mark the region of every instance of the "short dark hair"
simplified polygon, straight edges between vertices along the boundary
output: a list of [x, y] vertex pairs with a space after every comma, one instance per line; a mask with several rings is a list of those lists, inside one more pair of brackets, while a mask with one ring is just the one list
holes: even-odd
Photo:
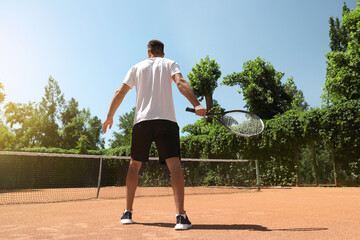
[[153, 54], [155, 56], [160, 56], [164, 54], [164, 45], [161, 41], [157, 40], [152, 40], [148, 43], [147, 47], [149, 51], [150, 49], [151, 54]]

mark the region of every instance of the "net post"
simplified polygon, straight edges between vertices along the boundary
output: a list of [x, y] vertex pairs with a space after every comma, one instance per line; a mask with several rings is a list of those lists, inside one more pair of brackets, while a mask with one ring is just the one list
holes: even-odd
[[103, 159], [101, 156], [99, 164], [99, 171], [98, 180], [97, 191], [97, 195], [96, 197], [98, 200], [100, 191], [101, 185], [101, 181], [102, 167], [102, 163]]
[[256, 168], [256, 178], [258, 191], [260, 191], [260, 185], [259, 172], [259, 168], [258, 161], [256, 158], [255, 162]]

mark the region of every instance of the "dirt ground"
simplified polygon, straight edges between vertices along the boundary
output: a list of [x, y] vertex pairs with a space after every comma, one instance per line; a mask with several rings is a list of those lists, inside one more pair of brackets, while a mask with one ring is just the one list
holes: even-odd
[[[128, 225], [123, 225], [119, 222], [125, 203], [125, 198], [76, 201], [55, 203], [0, 205], [0, 239], [220, 239], [316, 239], [360, 239], [360, 188], [303, 188], [287, 188], [263, 189], [259, 191], [251, 189], [193, 188], [186, 188], [185, 206], [189, 217], [193, 225], [192, 229], [184, 231], [174, 231], [175, 222], [174, 203], [170, 189], [159, 188], [159, 191], [164, 191], [170, 194], [152, 196], [140, 195], [135, 199], [133, 218], [136, 224]], [[139, 193], [147, 190], [139, 188]]]

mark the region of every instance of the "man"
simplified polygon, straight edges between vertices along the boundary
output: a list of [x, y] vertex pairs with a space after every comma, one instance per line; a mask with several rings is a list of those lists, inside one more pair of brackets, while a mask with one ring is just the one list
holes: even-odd
[[181, 168], [180, 155], [180, 151], [179, 128], [176, 122], [171, 85], [173, 80], [176, 84], [178, 89], [189, 101], [194, 106], [196, 114], [205, 118], [206, 110], [200, 104], [189, 85], [182, 76], [177, 62], [164, 58], [164, 44], [157, 40], [151, 40], [148, 44], [148, 58], [132, 67], [128, 72], [122, 84], [115, 94], [112, 100], [107, 118], [103, 125], [103, 130], [105, 134], [108, 126], [110, 130], [113, 123], [113, 116], [127, 93], [131, 88], [136, 87], [136, 107], [134, 119], [131, 148], [131, 157], [126, 182], [126, 206], [121, 221], [124, 225], [132, 223], [133, 203], [138, 182], [138, 174], [141, 167], [142, 163], [148, 161], [151, 144], [154, 140], [159, 154], [159, 160], [161, 164], [166, 164], [170, 172], [176, 211], [176, 221], [175, 230], [182, 230], [190, 228], [191, 224], [184, 210], [184, 176]]

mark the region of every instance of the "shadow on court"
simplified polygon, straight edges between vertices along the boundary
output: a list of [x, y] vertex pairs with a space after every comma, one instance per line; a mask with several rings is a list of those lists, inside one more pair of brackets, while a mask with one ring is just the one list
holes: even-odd
[[[239, 230], [260, 231], [321, 231], [328, 230], [328, 228], [299, 228], [279, 229], [269, 229], [266, 227], [259, 225], [237, 224], [225, 225], [227, 224], [194, 224], [191, 229], [204, 230]], [[147, 226], [151, 226], [167, 228], [174, 228], [174, 224], [172, 223], [134, 223], [137, 224]]]

